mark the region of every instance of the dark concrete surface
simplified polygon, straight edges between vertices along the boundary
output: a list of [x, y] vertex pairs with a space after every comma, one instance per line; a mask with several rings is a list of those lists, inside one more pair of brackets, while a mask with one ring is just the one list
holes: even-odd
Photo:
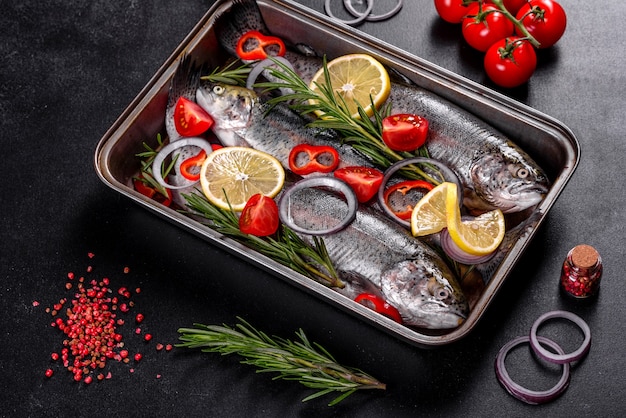
[[[459, 343], [433, 350], [420, 350], [381, 332], [151, 214], [103, 185], [95, 173], [92, 156], [99, 139], [213, 2], [196, 0], [166, 1], [9, 1], [0, 0], [0, 191], [0, 303], [2, 348], [0, 358], [0, 416], [355, 416], [620, 416], [626, 409], [623, 384], [626, 301], [624, 247], [624, 118], [626, 86], [623, 28], [626, 10], [621, 0], [606, 1], [591, 8], [583, 0], [562, 0], [569, 17], [566, 34], [556, 48], [541, 53], [539, 67], [527, 87], [502, 92], [561, 121], [575, 133], [583, 150], [579, 167], [553, 208], [542, 229], [475, 330]], [[387, 383], [387, 392], [355, 394], [336, 407], [326, 407], [329, 398], [300, 403], [311, 391], [294, 382], [272, 381], [270, 375], [258, 374], [235, 358], [178, 349], [157, 352], [155, 343], [176, 343], [178, 328], [196, 323], [233, 324], [239, 315], [270, 334], [292, 337], [300, 327], [344, 363], [363, 369]], [[73, 294], [65, 288], [68, 272], [84, 275], [89, 264], [94, 268], [88, 277], [110, 277], [113, 287], [141, 288], [132, 311], [145, 314], [143, 330], [155, 336], [149, 344], [134, 335], [132, 315], [123, 327], [128, 348], [145, 353], [139, 365], [110, 362], [111, 380], [78, 385], [50, 354], [61, 349], [63, 338], [44, 309]], [[589, 323], [594, 338], [589, 356], [574, 367], [570, 386], [563, 396], [546, 406], [527, 406], [508, 395], [495, 379], [493, 362], [500, 347], [514, 337], [527, 333], [536, 317], [555, 308], [575, 312]], [[360, 29], [476, 82], [490, 86], [482, 70], [480, 57], [461, 41], [459, 29], [438, 21], [431, 1], [408, 1], [399, 15], [388, 22], [362, 24]], [[561, 262], [570, 248], [582, 242], [597, 246], [606, 268], [599, 297], [586, 305], [562, 297], [557, 285]], [[509, 366], [519, 382], [544, 390], [557, 381], [558, 370], [546, 371], [521, 351]], [[576, 330], [565, 328], [558, 337], [575, 347]], [[323, 0], [302, 1], [305, 5], [322, 12]], [[43, 377], [47, 367], [56, 371], [51, 380]]]

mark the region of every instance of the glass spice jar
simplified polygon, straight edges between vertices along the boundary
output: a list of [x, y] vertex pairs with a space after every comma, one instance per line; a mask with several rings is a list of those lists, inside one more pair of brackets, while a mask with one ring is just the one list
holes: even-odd
[[560, 281], [562, 288], [569, 294], [577, 298], [586, 298], [592, 296], [598, 291], [603, 269], [601, 257], [595, 248], [589, 245], [583, 244], [575, 247], [570, 250], [563, 264]]

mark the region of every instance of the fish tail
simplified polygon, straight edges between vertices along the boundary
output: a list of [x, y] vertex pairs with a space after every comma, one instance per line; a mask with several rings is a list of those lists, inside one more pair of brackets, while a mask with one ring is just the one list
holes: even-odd
[[264, 21], [259, 8], [255, 0], [235, 0], [231, 8], [217, 17], [214, 25], [218, 39], [223, 48], [232, 55], [236, 55], [236, 48], [238, 41], [242, 35], [252, 30], [258, 31], [266, 35], [270, 33]]

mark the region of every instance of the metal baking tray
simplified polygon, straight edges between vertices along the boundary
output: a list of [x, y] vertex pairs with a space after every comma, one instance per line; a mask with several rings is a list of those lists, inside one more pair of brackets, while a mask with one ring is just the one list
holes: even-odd
[[466, 336], [476, 325], [526, 248], [530, 245], [533, 237], [576, 168], [580, 154], [578, 142], [571, 131], [560, 122], [538, 111], [399, 49], [350, 27], [333, 22], [321, 14], [288, 0], [259, 0], [258, 4], [269, 28], [277, 36], [294, 43], [303, 42], [331, 58], [348, 53], [363, 52], [376, 57], [388, 66], [396, 69], [419, 85], [470, 111], [507, 135], [533, 157], [546, 171], [552, 183], [550, 191], [533, 213], [533, 228], [513, 245], [478, 298], [466, 321], [456, 329], [440, 331], [410, 328], [396, 323], [328, 288], [285, 267], [214, 231], [191, 218], [141, 195], [132, 188], [132, 177], [140, 171], [140, 161], [135, 155], [143, 150], [143, 143], [156, 143], [157, 133], [165, 133], [164, 117], [170, 79], [181, 57], [187, 54], [214, 67], [223, 64], [227, 56], [218, 46], [213, 27], [214, 19], [231, 6], [231, 0], [223, 0], [213, 5], [101, 139], [95, 151], [95, 167], [103, 182], [118, 192], [177, 225], [303, 289], [302, 298], [312, 294], [407, 342], [419, 347], [430, 348], [449, 344]]

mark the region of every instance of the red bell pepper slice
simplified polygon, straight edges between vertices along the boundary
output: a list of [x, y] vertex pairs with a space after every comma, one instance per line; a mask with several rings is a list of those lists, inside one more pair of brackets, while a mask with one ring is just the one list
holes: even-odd
[[[183, 177], [191, 181], [198, 181], [200, 178], [200, 172], [199, 168], [201, 167], [203, 163], [206, 158], [206, 153], [203, 149], [198, 154], [183, 161], [180, 166], [180, 171]], [[196, 169], [195, 172], [191, 169]]]
[[383, 315], [401, 324], [402, 320], [401, 316], [398, 310], [387, 302], [378, 296], [374, 294], [370, 293], [361, 293], [355, 298], [355, 302], [362, 304], [378, 313]]
[[[292, 172], [299, 175], [307, 175], [315, 172], [328, 173], [333, 171], [339, 165], [339, 155], [336, 149], [330, 146], [318, 146], [306, 144], [301, 144], [294, 147], [291, 151], [289, 157], [289, 167]], [[299, 165], [298, 160], [301, 154], [306, 154], [308, 159], [304, 164]], [[327, 165], [325, 160], [321, 160], [322, 156], [330, 157], [330, 161]]]
[[384, 201], [388, 208], [399, 218], [405, 220], [410, 220], [414, 206], [408, 205], [406, 211], [395, 211], [389, 203], [389, 198], [393, 193], [398, 192], [405, 196], [410, 191], [416, 189], [422, 189], [428, 191], [432, 190], [435, 187], [430, 183], [423, 180], [409, 180], [400, 182], [389, 187], [384, 192]]
[[138, 178], [134, 178], [133, 183], [135, 190], [143, 195], [156, 201], [162, 204], [167, 207], [171, 206], [172, 200], [172, 195], [170, 190], [166, 188], [167, 197], [145, 182], [141, 176]]
[[278, 47], [278, 52], [271, 55], [275, 56], [283, 56], [286, 51], [285, 44], [280, 38], [272, 36], [267, 36], [255, 30], [251, 30], [242, 35], [238, 41], [236, 49], [238, 57], [244, 60], [262, 60], [268, 58], [267, 47]]

